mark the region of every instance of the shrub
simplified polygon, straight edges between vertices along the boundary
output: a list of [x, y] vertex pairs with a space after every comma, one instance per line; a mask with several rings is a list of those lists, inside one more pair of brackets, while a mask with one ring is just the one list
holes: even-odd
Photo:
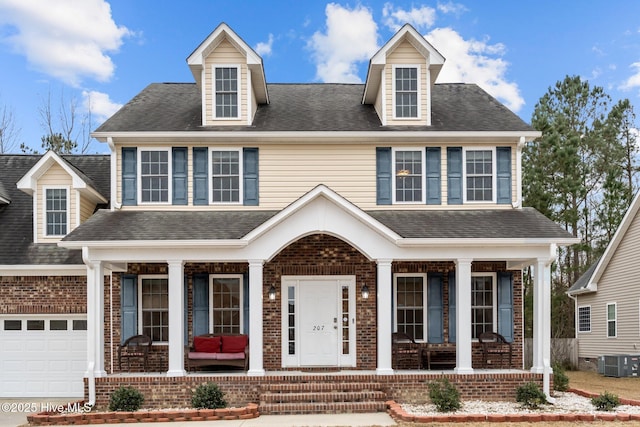
[[113, 392], [110, 398], [109, 409], [110, 411], [131, 412], [139, 410], [144, 400], [144, 397], [141, 392], [134, 388], [121, 386]]
[[521, 403], [525, 407], [531, 409], [537, 409], [541, 405], [547, 403], [546, 397], [544, 393], [537, 384], [533, 382], [529, 382], [517, 388], [517, 393], [516, 398], [517, 402]]
[[561, 364], [554, 364], [553, 369], [553, 376], [554, 390], [564, 392], [569, 388], [569, 378], [566, 374], [565, 369]]
[[595, 406], [597, 410], [604, 411], [611, 411], [621, 404], [620, 403], [618, 396], [606, 391], [598, 396], [591, 399], [591, 403]]
[[445, 378], [429, 384], [429, 396], [432, 402], [436, 407], [439, 412], [452, 412], [461, 409], [460, 394], [456, 387], [448, 381], [449, 380]]
[[224, 394], [215, 383], [206, 383], [200, 385], [196, 388], [192, 397], [192, 407], [199, 409], [214, 409], [226, 407], [227, 403], [224, 398]]

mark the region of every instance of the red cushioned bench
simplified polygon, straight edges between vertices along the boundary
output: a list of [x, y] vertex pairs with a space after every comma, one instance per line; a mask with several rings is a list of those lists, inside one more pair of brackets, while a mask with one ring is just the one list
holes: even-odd
[[197, 367], [208, 366], [229, 366], [240, 367], [247, 370], [249, 357], [248, 336], [244, 334], [227, 334], [223, 335], [209, 334], [194, 337], [193, 345], [187, 349], [185, 357], [187, 364], [187, 370], [190, 371]]

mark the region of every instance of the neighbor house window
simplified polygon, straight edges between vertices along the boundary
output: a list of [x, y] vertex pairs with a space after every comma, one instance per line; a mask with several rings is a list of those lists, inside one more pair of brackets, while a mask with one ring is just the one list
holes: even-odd
[[591, 306], [579, 306], [578, 309], [578, 332], [591, 332]]
[[496, 310], [496, 305], [495, 276], [484, 274], [472, 274], [471, 290], [472, 338], [477, 339], [483, 332], [492, 332], [496, 330], [495, 322], [497, 317]]
[[235, 66], [227, 66], [225, 67], [214, 67], [215, 90], [214, 101], [214, 106], [215, 118], [239, 118], [239, 67]]
[[617, 337], [617, 303], [608, 303], [607, 306], [607, 337], [612, 338]]
[[424, 150], [415, 150], [393, 149], [394, 178], [394, 188], [393, 190], [395, 202], [405, 203], [409, 203], [413, 202], [420, 203], [424, 200], [424, 157], [425, 153]]
[[138, 169], [140, 174], [140, 200], [144, 203], [169, 203], [170, 199], [170, 187], [171, 165], [169, 159], [169, 149], [159, 149], [157, 150], [140, 150], [139, 160], [140, 164]]
[[139, 328], [142, 334], [151, 337], [153, 342], [168, 342], [169, 323], [168, 300], [168, 278], [164, 276], [141, 276], [139, 291], [141, 315], [139, 317], [140, 321]]
[[413, 66], [411, 67], [393, 67], [394, 77], [394, 112], [396, 118], [419, 118], [419, 67]]
[[240, 203], [242, 200], [241, 188], [242, 162], [241, 150], [212, 150], [212, 176], [211, 197], [212, 203]]
[[213, 275], [211, 278], [211, 320], [212, 324], [210, 330], [216, 334], [237, 334], [242, 333], [243, 328], [242, 321], [243, 294], [243, 275]]
[[395, 314], [396, 328], [397, 332], [405, 333], [415, 340], [422, 341], [426, 340], [425, 332], [426, 328], [426, 275], [422, 274], [399, 274], [394, 276], [395, 298]]
[[69, 209], [68, 190], [65, 188], [45, 188], [45, 204], [46, 236], [63, 236], [67, 234], [68, 228], [68, 213]]
[[464, 170], [465, 174], [465, 191], [466, 201], [473, 201], [490, 202], [494, 201], [494, 196], [495, 180], [494, 151], [490, 149], [485, 150], [465, 150]]

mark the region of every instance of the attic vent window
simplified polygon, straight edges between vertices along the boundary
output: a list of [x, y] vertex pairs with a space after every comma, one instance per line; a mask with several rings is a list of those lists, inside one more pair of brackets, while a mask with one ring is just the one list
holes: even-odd
[[398, 118], [418, 118], [418, 71], [417, 67], [404, 68], [398, 67], [395, 70], [395, 116]]
[[239, 103], [238, 98], [238, 77], [239, 71], [237, 67], [217, 67], [214, 69], [215, 79], [215, 118], [239, 118], [238, 107]]

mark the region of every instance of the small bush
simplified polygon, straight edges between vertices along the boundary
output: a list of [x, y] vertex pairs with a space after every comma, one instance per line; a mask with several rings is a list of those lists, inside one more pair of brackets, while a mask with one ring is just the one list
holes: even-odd
[[144, 400], [144, 397], [141, 392], [134, 388], [121, 386], [113, 392], [110, 398], [109, 411], [130, 412], [136, 411], [140, 409]]
[[561, 364], [555, 364], [553, 367], [553, 376], [554, 390], [563, 392], [569, 389], [569, 378], [566, 374], [565, 369]]
[[547, 403], [546, 397], [544, 393], [537, 384], [533, 382], [529, 382], [517, 388], [516, 400], [523, 406], [530, 409], [537, 409], [541, 405]]
[[597, 410], [604, 411], [611, 411], [621, 404], [620, 403], [618, 396], [606, 391], [598, 396], [591, 399], [591, 402]]
[[199, 409], [212, 409], [223, 408], [227, 406], [227, 402], [224, 398], [224, 394], [215, 383], [206, 383], [200, 385], [196, 388], [192, 397], [192, 407]]
[[436, 407], [439, 412], [452, 412], [461, 409], [460, 394], [456, 387], [449, 382], [448, 379], [445, 378], [429, 384], [429, 396], [432, 402]]

